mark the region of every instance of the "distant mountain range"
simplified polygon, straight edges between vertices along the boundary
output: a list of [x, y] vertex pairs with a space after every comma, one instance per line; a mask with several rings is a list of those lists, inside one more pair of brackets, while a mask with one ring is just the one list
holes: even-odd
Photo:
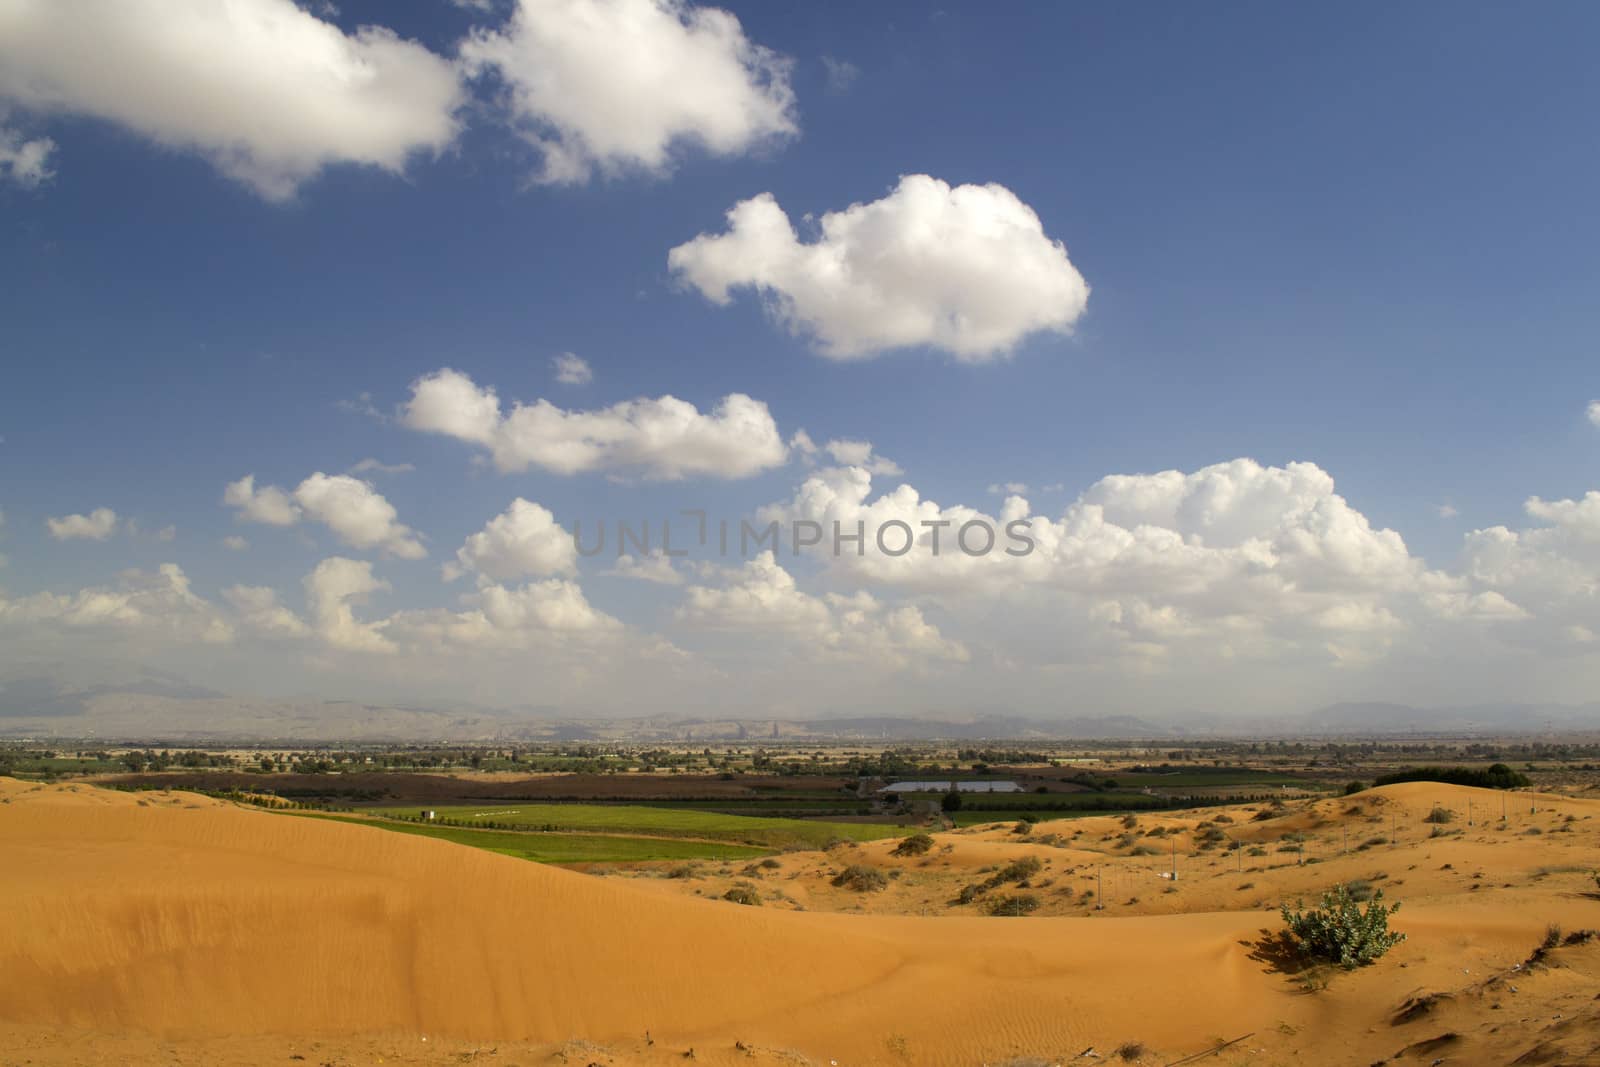
[[501, 709], [383, 705], [343, 701], [250, 699], [231, 696], [158, 671], [136, 671], [128, 678], [71, 684], [53, 670], [0, 678], [0, 738], [75, 739], [180, 744], [207, 741], [318, 743], [337, 742], [418, 742], [563, 741], [696, 743], [829, 740], [894, 741], [941, 739], [961, 741], [1079, 739], [1181, 740], [1195, 738], [1600, 733], [1600, 704], [1489, 704], [1429, 709], [1393, 703], [1339, 703], [1306, 714], [1267, 719], [1193, 714], [1163, 722], [1126, 715], [1039, 717], [987, 713], [968, 717], [853, 716], [809, 718], [707, 717], [575, 718], [549, 706]]

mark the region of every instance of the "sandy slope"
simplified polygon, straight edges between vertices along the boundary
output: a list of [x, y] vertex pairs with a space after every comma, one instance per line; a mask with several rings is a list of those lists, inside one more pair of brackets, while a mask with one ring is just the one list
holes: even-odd
[[[705, 1063], [974, 1064], [1037, 1056], [1050, 1064], [1136, 1040], [1155, 1050], [1143, 1062], [1163, 1062], [1249, 1032], [1256, 1036], [1216, 1062], [1369, 1063], [1407, 1043], [1408, 1034], [1374, 1031], [1408, 995], [1422, 989], [1460, 992], [1525, 956], [1549, 921], [1600, 927], [1600, 907], [1581, 893], [1550, 894], [1536, 906], [1496, 907], [1488, 895], [1409, 906], [1399, 924], [1413, 939], [1376, 967], [1338, 980], [1328, 995], [1308, 996], [1251, 948], [1263, 929], [1278, 924], [1260, 908], [1118, 918], [906, 918], [755, 910], [531, 864], [414, 836], [256, 811], [181, 793], [137, 795], [0, 782], [0, 1048], [0, 1062], [277, 1062], [296, 1048], [312, 1062], [456, 1062], [470, 1054], [496, 1062], [681, 1063], [688, 1048]], [[1571, 965], [1522, 984], [1574, 1005], [1592, 999], [1590, 948], [1563, 950]], [[1522, 1026], [1499, 1043], [1532, 1046], [1536, 1019], [1519, 1015]], [[1498, 1044], [1475, 1036], [1474, 1055]]]

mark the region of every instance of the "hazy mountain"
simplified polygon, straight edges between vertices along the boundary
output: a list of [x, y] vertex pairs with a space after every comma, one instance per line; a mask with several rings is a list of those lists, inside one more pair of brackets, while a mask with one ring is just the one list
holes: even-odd
[[545, 704], [496, 709], [473, 706], [408, 706], [314, 699], [268, 700], [231, 696], [167, 673], [130, 664], [97, 669], [85, 680], [68, 681], [76, 673], [66, 664], [34, 663], [0, 672], [0, 738], [84, 738], [115, 742], [279, 741], [309, 743], [344, 741], [458, 742], [519, 741], [709, 743], [845, 741], [1115, 739], [1146, 740], [1233, 737], [1455, 735], [1600, 731], [1600, 705], [1492, 704], [1434, 708], [1379, 702], [1333, 704], [1306, 714], [1263, 720], [1194, 713], [1159, 721], [1128, 715], [1070, 715], [1036, 718], [992, 711], [960, 716], [881, 716], [820, 713], [812, 718], [771, 718], [757, 714], [717, 716], [577, 717]]

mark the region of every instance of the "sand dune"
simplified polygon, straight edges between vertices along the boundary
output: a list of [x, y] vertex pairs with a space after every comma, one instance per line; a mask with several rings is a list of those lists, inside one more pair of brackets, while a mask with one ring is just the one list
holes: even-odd
[[[914, 918], [783, 912], [653, 892], [624, 879], [592, 877], [387, 831], [251, 810], [187, 794], [118, 794], [81, 787], [40, 787], [0, 779], [0, 1038], [38, 1062], [80, 1062], [84, 1048], [120, 1048], [121, 1062], [207, 1048], [210, 1062], [249, 1062], [256, 1051], [316, 1042], [328, 1060], [458, 1055], [469, 1045], [512, 1043], [533, 1063], [576, 1041], [576, 1062], [679, 1062], [691, 1047], [698, 1063], [979, 1064], [1031, 1056], [1062, 1063], [1090, 1046], [1104, 1052], [1137, 1041], [1174, 1058], [1247, 1033], [1266, 1063], [1315, 1036], [1329, 1063], [1372, 1062], [1373, 1040], [1254, 955], [1251, 943], [1276, 920], [1258, 908], [1116, 918]], [[1413, 941], [1349, 982], [1344, 1011], [1383, 1016], [1416, 988], [1452, 989], [1526, 954], [1548, 921], [1600, 927], [1600, 907], [1577, 893], [1530, 908], [1496, 908], [1488, 898], [1420, 904], [1401, 914]]]

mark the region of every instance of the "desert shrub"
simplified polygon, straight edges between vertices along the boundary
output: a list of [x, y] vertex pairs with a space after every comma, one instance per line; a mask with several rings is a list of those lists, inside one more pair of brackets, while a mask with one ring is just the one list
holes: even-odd
[[746, 906], [761, 906], [761, 898], [755, 887], [746, 883], [741, 883], [729, 888], [723, 895], [722, 899]]
[[1453, 822], [1457, 816], [1452, 810], [1436, 804], [1424, 818], [1424, 823], [1437, 824], [1447, 824]]
[[1253, 846], [1246, 850], [1247, 855], [1258, 858], [1268, 855], [1267, 850], [1260, 846]]
[[1130, 856], [1139, 857], [1157, 855], [1162, 854], [1162, 850], [1148, 845], [1140, 844], [1133, 847], [1129, 853]]
[[1123, 817], [1120, 824], [1126, 829], [1132, 830], [1138, 826], [1138, 820], [1135, 815], [1129, 814]]
[[1017, 835], [1026, 836], [1032, 834], [1033, 824], [1025, 820], [1020, 820], [1013, 826], [1012, 833]]
[[1134, 1041], [1125, 1043], [1116, 1049], [1116, 1055], [1125, 1062], [1136, 1062], [1146, 1054], [1146, 1048], [1142, 1043]]
[[1214, 822], [1221, 824], [1230, 824], [1235, 821], [1231, 816], [1226, 813], [1220, 813], [1215, 817]]
[[984, 893], [985, 887], [979, 884], [970, 884], [965, 886], [960, 890], [956, 902], [961, 905], [965, 905], [971, 903]]
[[1029, 893], [1014, 894], [997, 896], [990, 899], [986, 907], [988, 914], [995, 916], [1003, 916], [1018, 917], [1026, 915], [1038, 909], [1040, 901], [1036, 895]]
[[761, 861], [760, 866], [766, 869], [777, 869], [781, 868], [781, 863], [773, 858], [769, 857]]
[[919, 833], [902, 839], [892, 852], [896, 856], [921, 856], [930, 851], [934, 845], [934, 840], [929, 834]]
[[667, 873], [667, 877], [673, 879], [687, 879], [696, 877], [699, 873], [698, 866], [691, 864], [680, 864], [670, 869]]
[[888, 880], [883, 872], [867, 865], [856, 864], [847, 867], [833, 878], [831, 884], [837, 887], [850, 889], [859, 892], [867, 892], [881, 890], [887, 886]]
[[990, 878], [988, 883], [991, 888], [1009, 882], [1020, 882], [1028, 879], [1039, 873], [1044, 865], [1036, 856], [1026, 856], [1016, 860], [995, 872]]
[[1371, 963], [1397, 944], [1405, 940], [1405, 934], [1388, 930], [1389, 917], [1399, 909], [1399, 904], [1384, 906], [1382, 890], [1376, 890], [1364, 909], [1343, 884], [1324, 893], [1318, 907], [1305, 911], [1294, 911], [1285, 903], [1280, 911], [1287, 927], [1286, 938], [1301, 955], [1310, 960], [1334, 964], [1350, 970]]
[[1388, 838], [1381, 835], [1370, 837], [1360, 844], [1359, 848], [1364, 849], [1381, 846], [1388, 843]]
[[1366, 788], [1363, 782], [1359, 781], [1351, 781], [1346, 784], [1343, 791], [1343, 795], [1349, 796], [1361, 792]]

